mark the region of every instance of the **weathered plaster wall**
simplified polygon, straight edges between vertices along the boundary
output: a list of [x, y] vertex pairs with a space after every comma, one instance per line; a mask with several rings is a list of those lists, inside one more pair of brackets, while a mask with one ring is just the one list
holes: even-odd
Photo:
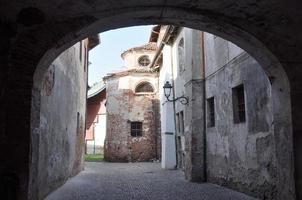
[[[160, 81], [167, 80], [171, 82], [175, 89], [175, 98], [183, 95], [189, 97], [189, 104], [185, 106], [176, 101], [174, 109], [172, 102], [168, 112], [174, 112], [176, 125], [177, 163], [178, 167], [183, 168], [187, 179], [192, 180], [205, 180], [227, 186], [262, 199], [295, 199], [293, 184], [290, 178], [293, 173], [291, 163], [286, 166], [285, 161], [292, 158], [288, 150], [291, 146], [285, 147], [280, 151], [282, 144], [286, 145], [287, 139], [281, 142], [280, 137], [291, 137], [290, 123], [284, 123], [283, 117], [287, 117], [287, 102], [284, 107], [285, 114], [276, 115], [276, 111], [280, 106], [280, 100], [272, 97], [272, 84], [277, 84], [274, 77], [268, 77], [256, 60], [232, 43], [210, 34], [183, 28], [178, 35], [174, 35], [173, 46], [165, 45], [163, 52], [163, 62], [160, 72]], [[246, 122], [235, 124], [233, 117], [232, 88], [244, 83], [245, 94]], [[215, 97], [215, 127], [207, 127], [209, 111], [207, 107], [206, 98]], [[184, 111], [184, 130], [180, 130], [178, 117], [180, 111]], [[162, 109], [162, 123], [172, 119], [164, 113], [167, 109]], [[166, 141], [168, 137], [166, 135], [163, 139], [163, 149], [168, 149]], [[184, 41], [183, 49], [179, 49], [178, 45], [183, 37]], [[162, 108], [165, 103], [165, 97], [161, 97]], [[172, 155], [172, 151], [162, 151], [169, 154], [162, 156]], [[287, 95], [280, 85], [279, 91]], [[174, 137], [170, 137], [170, 144]], [[163, 164], [171, 160], [167, 159]]]
[[[206, 75], [206, 98], [214, 97], [215, 113], [215, 127], [207, 127], [206, 137], [207, 143], [207, 177], [209, 182], [218, 183], [252, 195], [261, 199], [278, 199], [280, 194], [277, 190], [278, 180], [278, 176], [274, 138], [272, 106], [271, 87], [269, 80], [259, 65], [253, 58], [231, 43], [220, 38], [209, 34], [205, 34]], [[234, 123], [233, 115], [232, 92], [232, 88], [244, 83], [245, 97], [246, 121], [241, 123]], [[287, 199], [293, 199], [289, 195]]]
[[[163, 154], [162, 167], [170, 169], [176, 167], [184, 170], [186, 179], [194, 181], [205, 180], [204, 171], [204, 147], [203, 104], [204, 100], [203, 95], [204, 90], [202, 76], [202, 64], [203, 62], [202, 53], [200, 32], [187, 28], [182, 28], [173, 36], [171, 45], [166, 45], [163, 50], [163, 62], [160, 69], [160, 81], [162, 134], [163, 142], [162, 141]], [[173, 91], [169, 99], [173, 99], [182, 96], [188, 97], [188, 105], [181, 104], [180, 101], [172, 102], [167, 102], [163, 92], [161, 89], [167, 80], [173, 85]], [[166, 30], [165, 26], [160, 29], [159, 41], [163, 39], [163, 34]], [[167, 132], [172, 134], [166, 134]]]
[[[115, 162], [140, 161], [150, 161], [151, 159], [155, 159], [159, 157], [157, 149], [160, 144], [157, 137], [158, 135], [159, 118], [158, 113], [157, 80], [157, 73], [133, 73], [130, 75], [106, 79], [107, 102], [106, 106], [107, 110], [107, 131], [105, 141], [105, 145], [104, 154], [105, 160]], [[153, 86], [155, 90], [153, 94], [137, 94], [134, 92], [137, 85], [143, 81], [150, 82]], [[130, 121], [139, 121], [143, 123], [142, 127], [143, 131], [141, 137], [132, 137], [130, 133], [131, 130], [130, 125]]]
[[[38, 155], [35, 165], [37, 165], [37, 175], [31, 179], [36, 187], [36, 193], [32, 193], [31, 199], [41, 199], [50, 192], [65, 182], [70, 177], [76, 174], [83, 169], [82, 163], [83, 159], [85, 122], [87, 73], [86, 67], [87, 67], [84, 57], [85, 51], [80, 57], [80, 43], [77, 44], [63, 52], [52, 64], [42, 80], [40, 96], [40, 117], [38, 127], [34, 128], [33, 136], [34, 140], [33, 149]], [[86, 44], [83, 43], [83, 51]]]
[[[202, 49], [200, 44], [202, 43], [200, 36], [201, 32], [187, 28], [183, 28], [175, 39], [172, 47], [173, 57], [172, 55], [173, 67], [173, 71], [175, 90], [175, 97], [186, 96], [189, 100], [188, 104], [186, 105], [181, 104], [179, 100], [175, 102], [176, 125], [177, 135], [176, 139], [177, 141], [178, 167], [185, 169], [186, 179], [196, 181], [204, 180], [204, 151], [203, 138], [204, 134], [203, 117], [203, 89], [204, 91], [202, 76], [202, 57], [201, 53]], [[180, 112], [184, 113], [183, 119], [184, 123], [184, 127], [182, 131], [181, 122]], [[184, 41], [180, 44], [182, 39]]]

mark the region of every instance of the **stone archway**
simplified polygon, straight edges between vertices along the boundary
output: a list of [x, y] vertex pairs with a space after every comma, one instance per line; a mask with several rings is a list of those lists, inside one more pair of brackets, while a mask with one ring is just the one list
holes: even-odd
[[[132, 1], [126, 5], [122, 4], [110, 4], [102, 2], [92, 7], [80, 9], [83, 13], [77, 14], [71, 9], [66, 12], [66, 17], [59, 12], [56, 17], [37, 22], [18, 22], [28, 27], [23, 27], [15, 33], [9, 49], [10, 53], [6, 65], [5, 76], [1, 90], [5, 95], [1, 97], [4, 103], [0, 108], [6, 111], [2, 113], [2, 132], [5, 138], [4, 148], [8, 148], [13, 145], [18, 145], [18, 149], [11, 151], [14, 157], [19, 156], [19, 160], [9, 160], [8, 155], [2, 154], [5, 166], [1, 171], [5, 171], [6, 166], [16, 172], [20, 183], [19, 194], [19, 199], [27, 199], [27, 193], [35, 194], [34, 178], [29, 180], [29, 170], [32, 178], [34, 174], [35, 162], [33, 144], [31, 140], [31, 125], [34, 132], [35, 117], [35, 104], [31, 105], [32, 94], [34, 98], [39, 90], [39, 81], [51, 62], [64, 50], [76, 42], [92, 34], [115, 28], [144, 24], [173, 24], [197, 29], [213, 33], [233, 42], [252, 55], [260, 64], [271, 79], [274, 111], [275, 141], [277, 152], [276, 156], [279, 165], [277, 170], [280, 177], [279, 191], [283, 191], [281, 199], [287, 198], [289, 194], [294, 194], [293, 183], [293, 161], [291, 123], [291, 109], [295, 118], [293, 122], [294, 133], [301, 131], [299, 123], [301, 107], [298, 102], [301, 97], [299, 77], [302, 73], [299, 69], [300, 60], [290, 61], [294, 58], [298, 58], [298, 52], [285, 58], [284, 53], [292, 49], [298, 49], [302, 46], [298, 39], [295, 47], [290, 46], [294, 37], [284, 41], [277, 40], [284, 34], [277, 35], [278, 31], [267, 34], [267, 30], [263, 31], [262, 29], [266, 22], [273, 25], [280, 17], [277, 11], [270, 16], [265, 15], [259, 20], [253, 18], [256, 14], [249, 10], [254, 4], [243, 5], [232, 2], [224, 4], [217, 1], [210, 4], [205, 4], [201, 2], [164, 2], [152, 1], [145, 3], [138, 1]], [[289, 84], [286, 75], [289, 78], [292, 90], [290, 94]], [[266, 9], [257, 8], [262, 14]], [[291, 95], [293, 99], [291, 108], [290, 96]], [[280, 23], [281, 27], [287, 23]], [[249, 13], [251, 18], [247, 18]]]

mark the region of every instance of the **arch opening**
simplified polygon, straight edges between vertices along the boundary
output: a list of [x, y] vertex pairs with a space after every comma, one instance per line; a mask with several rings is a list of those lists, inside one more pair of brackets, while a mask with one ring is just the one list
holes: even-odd
[[153, 93], [154, 91], [154, 89], [152, 85], [148, 82], [144, 82], [140, 83], [136, 86], [135, 91], [137, 93]]
[[[292, 145], [290, 136], [286, 135], [291, 131], [291, 124], [288, 124], [288, 118], [291, 114], [290, 104], [289, 85], [286, 74], [283, 69], [280, 63], [266, 47], [259, 41], [251, 35], [233, 26], [228, 23], [222, 24], [226, 20], [218, 19], [214, 21], [196, 13], [189, 13], [184, 10], [176, 10], [167, 8], [166, 17], [159, 19], [157, 17], [158, 9], [150, 9], [150, 18], [136, 16], [144, 16], [145, 13], [140, 11], [126, 11], [119, 16], [109, 16], [95, 22], [87, 26], [81, 27], [81, 29], [65, 36], [59, 42], [59, 47], [46, 49], [47, 51], [39, 62], [34, 75], [33, 97], [32, 101], [34, 105], [38, 104], [40, 96], [42, 78], [52, 62], [61, 52], [85, 37], [92, 34], [109, 29], [131, 25], [150, 24], [158, 23], [161, 24], [171, 24], [184, 26], [216, 34], [233, 42], [246, 51], [257, 60], [268, 76], [271, 82], [271, 91], [273, 102], [273, 112], [274, 124], [278, 124], [287, 123], [288, 125], [287, 130], [279, 130], [276, 126], [274, 134], [282, 138], [288, 137], [288, 140], [279, 140], [279, 138], [274, 139], [276, 151], [281, 144], [290, 147], [287, 149], [288, 163], [281, 163], [277, 168], [278, 174], [286, 179], [292, 178], [292, 166], [291, 160], [292, 154]], [[40, 118], [37, 110], [32, 110], [32, 130], [36, 130], [38, 122]], [[274, 159], [284, 159], [284, 153], [277, 151]], [[32, 145], [33, 151], [32, 157], [35, 158], [35, 149]], [[282, 183], [276, 187], [281, 191]], [[33, 178], [34, 172], [31, 172], [31, 178]], [[33, 144], [35, 139], [31, 135]], [[180, 15], [173, 16], [176, 12]], [[34, 169], [34, 161], [31, 168]], [[286, 166], [289, 162], [291, 166]], [[284, 169], [289, 167], [291, 169]]]

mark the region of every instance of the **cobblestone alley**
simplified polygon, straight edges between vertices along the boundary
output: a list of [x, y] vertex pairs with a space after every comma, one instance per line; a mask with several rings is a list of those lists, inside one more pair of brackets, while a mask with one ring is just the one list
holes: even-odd
[[255, 199], [241, 193], [215, 185], [207, 183], [201, 184], [185, 181], [182, 172], [179, 170], [162, 170], [159, 163], [103, 163], [86, 162], [85, 166], [85, 170], [75, 177], [71, 179], [61, 187], [48, 196], [45, 200], [131, 200], [204, 200], [251, 200]]

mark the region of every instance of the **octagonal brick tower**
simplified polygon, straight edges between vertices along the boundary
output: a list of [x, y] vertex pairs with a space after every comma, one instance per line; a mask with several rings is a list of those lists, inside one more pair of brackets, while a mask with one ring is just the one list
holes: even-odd
[[106, 83], [107, 99], [107, 129], [105, 141], [104, 156], [106, 161], [117, 162], [149, 161], [159, 159], [160, 155], [160, 124], [158, 90], [158, 73], [150, 69], [150, 65], [157, 50], [156, 43], [148, 43], [144, 45], [127, 50], [121, 55], [125, 62], [125, 68], [120, 71], [108, 74], [104, 79]]

